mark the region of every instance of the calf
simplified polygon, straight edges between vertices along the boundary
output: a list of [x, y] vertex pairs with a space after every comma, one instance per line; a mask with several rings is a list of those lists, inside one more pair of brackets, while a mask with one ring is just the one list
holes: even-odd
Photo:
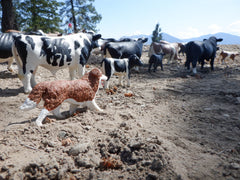
[[220, 42], [224, 39], [220, 38], [218, 39], [214, 36], [213, 36], [208, 39], [202, 40], [204, 41], [192, 41], [188, 42], [185, 46], [186, 60], [185, 65], [189, 70], [190, 68], [190, 63], [192, 63], [193, 73], [196, 74], [197, 72], [196, 68], [197, 62], [201, 63], [201, 68], [203, 68], [204, 64], [204, 60], [211, 60], [210, 62], [211, 66], [211, 70], [214, 70], [214, 60], [216, 55], [217, 47], [217, 42]]
[[163, 67], [162, 60], [165, 54], [163, 53], [159, 53], [161, 54], [152, 54], [149, 60], [149, 66], [148, 71], [150, 74], [152, 65], [153, 63], [153, 72], [156, 72], [157, 68], [160, 64], [161, 68], [162, 72], [163, 71]]
[[137, 55], [133, 54], [135, 55], [131, 55], [129, 58], [120, 59], [108, 58], [104, 58], [102, 61], [102, 69], [103, 73], [107, 76], [107, 80], [105, 81], [104, 88], [109, 88], [108, 86], [108, 82], [111, 77], [114, 73], [118, 75], [119, 77], [119, 85], [122, 85], [122, 76], [125, 74], [127, 81], [127, 85], [130, 86], [130, 69], [134, 67], [135, 66], [142, 66], [143, 64]]
[[20, 108], [22, 110], [30, 110], [35, 108], [40, 102], [42, 99], [44, 102], [44, 107], [41, 112], [36, 121], [37, 126], [41, 126], [43, 121], [49, 112], [51, 112], [58, 118], [65, 118], [60, 112], [61, 105], [63, 102], [67, 102], [71, 104], [70, 107], [70, 115], [74, 113], [76, 109], [79, 105], [85, 105], [91, 109], [99, 111], [104, 111], [96, 104], [95, 100], [96, 94], [99, 88], [100, 81], [102, 80], [106, 81], [107, 77], [103, 75], [99, 69], [95, 68], [85, 75], [80, 79], [76, 80], [60, 80], [49, 82], [50, 81], [41, 82], [35, 86], [30, 94], [23, 104]]
[[232, 59], [233, 62], [235, 58], [235, 57], [239, 55], [240, 55], [240, 53], [236, 52], [233, 52], [222, 50], [219, 55], [219, 59], [222, 63], [223, 65], [225, 63], [225, 59]]
[[90, 55], [92, 49], [98, 46], [96, 41], [102, 36], [99, 34], [95, 35], [92, 33], [79, 33], [75, 34], [61, 37], [47, 37], [24, 35], [14, 36], [13, 53], [16, 60], [18, 67], [18, 75], [24, 86], [24, 93], [30, 93], [32, 89], [36, 84], [35, 78], [35, 74], [38, 66], [44, 67], [51, 71], [54, 74], [60, 69], [69, 67], [70, 77], [72, 79], [74, 79], [78, 70], [79, 76], [82, 76], [85, 72], [85, 65]]

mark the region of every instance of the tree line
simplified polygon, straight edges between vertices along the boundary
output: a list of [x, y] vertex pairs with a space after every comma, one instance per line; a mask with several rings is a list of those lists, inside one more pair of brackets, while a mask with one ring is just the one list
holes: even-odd
[[96, 27], [97, 23], [101, 22], [102, 17], [96, 10], [93, 4], [94, 0], [1, 0], [0, 12], [2, 16], [1, 21], [1, 31], [4, 32], [7, 30], [12, 29], [22, 31], [36, 31], [40, 29], [48, 33], [59, 32], [63, 33], [66, 29], [68, 23], [71, 23], [73, 26], [73, 30], [75, 33], [81, 30], [90, 30], [97, 31]]
[[[73, 24], [73, 32], [77, 33], [78, 31], [83, 30], [90, 30], [97, 31], [96, 25], [101, 21], [102, 17], [96, 10], [93, 4], [94, 0], [1, 0], [0, 15], [2, 15], [1, 22], [1, 31], [5, 32], [10, 29], [21, 31], [36, 31], [40, 29], [47, 33], [51, 33], [58, 32], [62, 33], [66, 32], [67, 24], [69, 23]], [[152, 33], [152, 42], [158, 42], [162, 39], [162, 35], [161, 30], [159, 23], [157, 23], [153, 32]]]

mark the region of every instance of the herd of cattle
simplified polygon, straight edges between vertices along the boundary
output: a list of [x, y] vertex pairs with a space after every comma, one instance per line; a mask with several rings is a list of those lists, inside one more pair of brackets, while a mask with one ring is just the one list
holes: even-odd
[[[116, 40], [111, 38], [103, 39], [100, 34], [95, 34], [91, 32], [87, 33], [81, 33], [58, 37], [48, 36], [41, 31], [24, 34], [25, 33], [15, 32], [2, 33], [0, 36], [0, 62], [8, 62], [8, 70], [13, 71], [11, 66], [15, 58], [18, 68], [18, 75], [23, 84], [25, 93], [30, 93], [33, 87], [36, 85], [35, 76], [38, 65], [48, 69], [54, 74], [60, 69], [69, 67], [70, 79], [75, 79], [77, 73], [81, 78], [85, 73], [85, 66], [90, 55], [93, 49], [99, 47], [103, 53], [105, 58], [102, 61], [102, 67], [103, 73], [108, 77], [107, 82], [114, 73], [118, 72], [120, 85], [123, 74], [125, 74], [128, 80], [128, 85], [130, 85], [129, 79], [130, 77], [130, 69], [135, 66], [139, 66], [143, 65], [141, 59], [143, 44], [149, 39], [145, 38], [140, 38], [136, 40], [127, 38]], [[197, 73], [196, 67], [197, 63], [201, 64], [201, 68], [203, 68], [205, 60], [210, 60], [211, 70], [214, 70], [214, 61], [218, 48], [216, 43], [223, 40], [213, 36], [208, 39], [204, 39], [203, 41], [191, 41], [185, 44], [181, 43], [170, 43], [165, 41], [155, 42], [152, 43], [149, 49], [149, 67], [148, 71], [151, 72], [151, 68], [153, 64], [153, 71], [156, 71], [157, 67], [160, 65], [163, 71], [162, 58], [168, 58], [168, 63], [179, 59], [178, 53], [182, 52], [186, 54], [186, 60], [185, 65], [189, 70], [192, 63], [192, 72]], [[240, 53], [221, 50], [220, 56], [222, 61], [224, 61], [228, 57], [232, 59]], [[108, 83], [105, 83], [105, 88], [108, 88]]]
[[[52, 97], [46, 101], [51, 101], [55, 102], [58, 98], [58, 104], [53, 102], [54, 107], [60, 107], [61, 103], [67, 99], [73, 104], [72, 107], [84, 103], [97, 110], [101, 110], [96, 104], [94, 98], [97, 91], [92, 82], [99, 81], [102, 72], [104, 75], [104, 88], [108, 88], [108, 82], [113, 74], [119, 75], [119, 84], [122, 84], [122, 77], [126, 76], [128, 86], [130, 86], [130, 72], [133, 67], [143, 66], [141, 59], [143, 44], [149, 39], [145, 38], [140, 38], [136, 40], [127, 38], [118, 40], [101, 38], [101, 34], [96, 34], [92, 32], [75, 34], [63, 36], [50, 36], [45, 34], [41, 31], [24, 34], [20, 32], [14, 32], [2, 33], [0, 36], [0, 63], [4, 62], [8, 62], [8, 70], [12, 71], [12, 64], [15, 59], [18, 69], [18, 78], [22, 81], [25, 93], [30, 93], [24, 104], [20, 107], [23, 109], [30, 109], [35, 107], [39, 100], [34, 101], [34, 96], [39, 97], [43, 97], [43, 93], [52, 92], [51, 94], [45, 94], [44, 97], [53, 96], [53, 91], [57, 94], [64, 89], [64, 93], [59, 93], [62, 95], [57, 98]], [[150, 46], [148, 55], [149, 57], [149, 66], [148, 71], [151, 72], [152, 64], [155, 72], [159, 65], [163, 71], [162, 58], [168, 58], [168, 63], [179, 59], [178, 53], [186, 53], [186, 60], [185, 65], [189, 70], [192, 63], [192, 72], [197, 74], [196, 66], [198, 62], [203, 69], [205, 60], [210, 61], [211, 70], [214, 70], [214, 61], [218, 48], [216, 43], [223, 40], [213, 36], [202, 41], [191, 41], [185, 44], [181, 43], [170, 43], [165, 41], [153, 42]], [[41, 85], [36, 85], [35, 76], [38, 66], [42, 66], [54, 74], [59, 70], [68, 67], [71, 80], [84, 76], [85, 72], [85, 67], [92, 50], [98, 47], [104, 56], [101, 62], [102, 70], [96, 81], [95, 75], [81, 78], [81, 81], [75, 83], [80, 85], [76, 88], [64, 88], [65, 84], [73, 84], [68, 81], [59, 81], [59, 85], [53, 86], [54, 83], [38, 83]], [[46, 107], [42, 111], [37, 121], [38, 125], [42, 125], [42, 121], [50, 110], [60, 117], [59, 108], [48, 107], [45, 101]], [[228, 57], [233, 60], [240, 53], [221, 50], [220, 55], [221, 62]], [[73, 95], [75, 91], [80, 92], [89, 92], [89, 95], [79, 96]], [[93, 88], [92, 94], [88, 88]], [[98, 82], [97, 88], [98, 89], [100, 82]], [[95, 74], [99, 74], [97, 69]], [[42, 92], [45, 88], [46, 92]], [[87, 97], [90, 99], [83, 99]], [[65, 94], [65, 97], [61, 94]]]

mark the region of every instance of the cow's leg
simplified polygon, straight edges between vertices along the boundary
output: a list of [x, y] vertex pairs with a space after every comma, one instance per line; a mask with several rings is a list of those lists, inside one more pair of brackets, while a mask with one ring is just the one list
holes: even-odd
[[102, 112], [103, 111], [96, 103], [94, 98], [92, 101], [88, 101], [87, 103], [87, 107], [93, 110], [99, 111]]
[[35, 79], [35, 75], [37, 70], [37, 67], [32, 74], [31, 79], [31, 86], [32, 88], [37, 84]]
[[125, 77], [127, 78], [127, 86], [130, 87], [130, 78], [129, 77]]
[[12, 65], [14, 59], [12, 57], [8, 60], [8, 64], [7, 69], [11, 72], [13, 72]]
[[25, 74], [22, 80], [22, 81], [24, 88], [24, 92], [26, 93], [30, 93], [32, 91], [31, 82], [32, 73], [29, 72]]
[[151, 71], [152, 63], [149, 63], [148, 71], [150, 74]]
[[109, 79], [105, 81], [104, 84], [104, 89], [108, 89], [109, 87]]
[[225, 58], [227, 57], [223, 57], [221, 60], [223, 66], [225, 63]]
[[127, 74], [126, 72], [127, 85], [129, 88], [130, 86], [130, 68]]
[[214, 69], [214, 58], [212, 58], [210, 62], [212, 72]]
[[197, 61], [198, 60], [193, 60], [192, 63], [193, 73], [196, 74], [197, 72], [197, 67], [196, 69]]
[[82, 77], [85, 73], [85, 65], [81, 66], [83, 65], [79, 64], [78, 69], [79, 76]]
[[185, 64], [185, 67], [187, 67], [187, 70], [190, 70], [190, 58], [191, 57], [187, 56]]
[[162, 60], [160, 62], [161, 69], [163, 72], [163, 67]]
[[77, 69], [74, 67], [75, 68], [69, 67], [69, 71], [70, 79], [72, 80], [76, 77], [76, 73]]
[[[160, 63], [161, 65], [161, 60], [159, 59], [157, 59], [156, 62], [155, 61], [153, 68], [154, 66], [154, 72], [158, 71], [157, 70], [157, 66], [158, 67]], [[161, 67], [162, 69], [162, 66]]]
[[135, 66], [134, 68], [136, 72], [139, 72], [139, 66]]
[[51, 111], [57, 118], [64, 118], [65, 116], [61, 114], [60, 110], [61, 106], [60, 104], [58, 107]]
[[203, 59], [201, 62], [201, 69], [205, 68], [204, 67], [205, 61]]
[[42, 110], [38, 117], [36, 121], [37, 126], [42, 126], [42, 122], [46, 117], [49, 112], [48, 110], [44, 108], [43, 110], [42, 108]]
[[122, 79], [123, 81], [122, 75], [119, 75], [118, 77], [119, 81], [119, 85], [122, 86]]
[[168, 62], [169, 65], [172, 61], [173, 57], [172, 53], [169, 57]]

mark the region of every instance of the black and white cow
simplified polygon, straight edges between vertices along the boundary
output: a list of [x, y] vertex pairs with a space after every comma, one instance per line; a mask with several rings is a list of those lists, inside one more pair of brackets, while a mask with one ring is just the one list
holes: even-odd
[[111, 42], [107, 43], [104, 49], [104, 53], [105, 57], [119, 58], [121, 59], [125, 58], [129, 58], [131, 55], [135, 54], [140, 58], [141, 58], [142, 52], [143, 43], [147, 42], [148, 38], [139, 38], [138, 40], [134, 41], [115, 42]]
[[[10, 30], [6, 33], [4, 33], [0, 34], [0, 63], [7, 62], [8, 62], [8, 66], [7, 69], [11, 72], [13, 71], [12, 66], [12, 64], [14, 60], [12, 52], [13, 36], [13, 35], [15, 36], [21, 34], [21, 32], [19, 31], [14, 30]], [[33, 34], [41, 36], [42, 36], [46, 35], [40, 30], [36, 31], [27, 32], [24, 34], [29, 34], [27, 35]]]
[[86, 33], [79, 33], [75, 34], [61, 37], [48, 37], [34, 36], [24, 35], [14, 36], [13, 53], [17, 63], [18, 67], [18, 73], [19, 77], [23, 84], [25, 93], [30, 93], [32, 89], [36, 84], [35, 78], [35, 74], [39, 65], [48, 69], [54, 74], [60, 69], [69, 67], [70, 77], [72, 79], [74, 79], [78, 70], [79, 75], [83, 76], [85, 72], [85, 65], [90, 55], [92, 49], [97, 47], [97, 40], [102, 37], [100, 34]]
[[115, 74], [119, 76], [119, 85], [122, 85], [122, 76], [126, 75], [125, 76], [127, 80], [127, 85], [130, 86], [130, 69], [136, 66], [142, 66], [143, 64], [137, 55], [133, 54], [128, 58], [119, 59], [113, 58], [104, 58], [101, 63], [102, 67], [103, 75], [104, 73], [107, 77], [107, 80], [105, 81], [104, 88], [107, 89], [109, 88], [109, 84], [108, 82], [112, 75]]
[[13, 71], [12, 66], [12, 64], [14, 60], [12, 52], [13, 35], [16, 35], [20, 33], [3, 33], [1, 34], [0, 35], [0, 63], [7, 62], [8, 62], [8, 66], [7, 69], [12, 72]]
[[217, 42], [221, 42], [223, 39], [221, 38], [217, 39], [217, 38], [213, 36], [208, 39], [206, 39], [202, 41], [192, 41], [188, 42], [185, 46], [186, 60], [185, 65], [189, 70], [190, 68], [190, 63], [192, 63], [193, 73], [196, 74], [197, 72], [196, 68], [197, 62], [201, 63], [201, 68], [203, 68], [205, 59], [209, 61], [210, 59], [211, 70], [214, 70], [214, 61], [218, 47], [217, 46]]
[[149, 60], [149, 65], [148, 72], [151, 72], [151, 68], [153, 64], [153, 72], [156, 72], [157, 68], [160, 64], [161, 68], [162, 72], [163, 71], [163, 67], [162, 60], [165, 54], [163, 53], [159, 53], [161, 54], [152, 54]]

